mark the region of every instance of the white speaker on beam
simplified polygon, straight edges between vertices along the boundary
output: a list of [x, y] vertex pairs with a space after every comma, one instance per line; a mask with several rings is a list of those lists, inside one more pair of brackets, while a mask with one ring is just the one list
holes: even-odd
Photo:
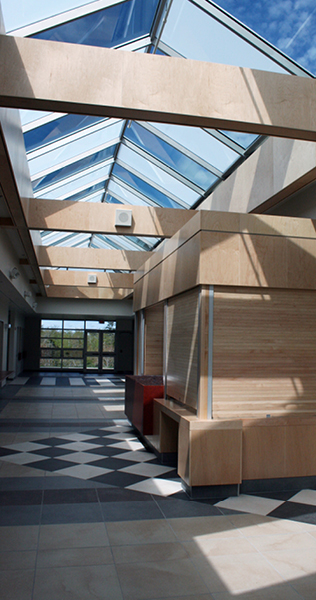
[[90, 273], [89, 275], [88, 273], [87, 283], [90, 284], [96, 284], [97, 282], [97, 275], [92, 273]]
[[116, 209], [115, 220], [115, 226], [119, 226], [130, 227], [132, 224], [132, 210], [126, 209]]

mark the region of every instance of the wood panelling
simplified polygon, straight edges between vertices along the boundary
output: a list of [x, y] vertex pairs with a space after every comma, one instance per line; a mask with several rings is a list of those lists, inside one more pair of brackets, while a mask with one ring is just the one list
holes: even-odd
[[119, 210], [126, 209], [132, 211], [132, 225], [120, 227], [115, 225], [117, 205], [104, 203], [88, 203], [64, 200], [28, 199], [23, 198], [22, 202], [29, 229], [65, 231], [75, 231], [119, 235], [129, 235], [163, 237], [171, 237], [186, 223], [193, 217], [196, 211], [190, 210], [185, 211], [171, 208], [152, 207], [148, 206], [120, 205]]
[[[298, 139], [315, 140], [316, 85], [313, 79], [234, 66], [140, 53], [75, 44], [0, 35], [1, 62], [0, 67], [1, 106], [48, 111], [52, 110], [77, 114], [136, 119], [215, 128]], [[189, 89], [189, 83], [194, 81], [194, 91]]]
[[243, 445], [242, 480], [248, 480], [316, 476], [316, 416], [292, 417], [274, 418], [261, 420], [244, 420], [242, 424], [243, 428]]
[[145, 309], [145, 354], [144, 375], [163, 375], [163, 351], [164, 317], [164, 303], [159, 304]]
[[197, 410], [198, 386], [198, 335], [199, 289], [195, 289], [184, 294], [175, 297], [170, 300], [168, 304], [167, 333], [167, 379], [166, 394], [188, 405]]
[[216, 419], [239, 418], [261, 418], [266, 416], [316, 414], [316, 310], [315, 293], [310, 291], [288, 290], [271, 290], [267, 291], [238, 289], [225, 290], [215, 287], [214, 303], [213, 372], [213, 414]]

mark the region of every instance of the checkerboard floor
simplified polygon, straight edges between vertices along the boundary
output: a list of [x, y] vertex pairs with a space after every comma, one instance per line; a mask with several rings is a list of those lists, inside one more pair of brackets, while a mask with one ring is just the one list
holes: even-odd
[[[190, 500], [183, 490], [175, 469], [160, 464], [155, 455], [144, 448], [123, 413], [124, 379], [90, 376], [49, 374], [22, 374], [19, 381], [0, 390], [0, 578], [1, 600], [131, 600], [314, 600], [316, 585], [316, 489], [284, 493], [246, 494], [220, 500]], [[44, 378], [50, 378], [50, 386]]]
[[108, 485], [167, 496], [181, 491], [181, 484], [175, 469], [161, 465], [154, 455], [146, 450], [129, 425], [111, 425], [103, 428], [87, 430], [83, 433], [67, 433], [57, 436], [5, 445], [0, 448], [0, 456], [2, 461], [60, 475], [65, 475]]

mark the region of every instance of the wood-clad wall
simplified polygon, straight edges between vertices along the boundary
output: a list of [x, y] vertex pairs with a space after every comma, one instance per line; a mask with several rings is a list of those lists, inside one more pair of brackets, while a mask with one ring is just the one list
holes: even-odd
[[226, 289], [215, 288], [214, 299], [213, 366], [213, 415], [214, 419], [247, 418], [259, 418], [271, 416], [316, 414], [316, 293], [311, 291], [290, 290]]
[[167, 379], [166, 394], [173, 398], [186, 404], [193, 409], [197, 411], [198, 383], [198, 343], [199, 301], [199, 288], [195, 289], [170, 299], [168, 303], [167, 322]]
[[145, 345], [144, 368], [144, 375], [163, 375], [163, 344], [164, 322], [164, 303], [161, 303], [145, 309]]

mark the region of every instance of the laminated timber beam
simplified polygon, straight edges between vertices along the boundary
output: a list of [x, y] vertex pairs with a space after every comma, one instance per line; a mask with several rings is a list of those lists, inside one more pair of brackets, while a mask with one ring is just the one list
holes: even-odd
[[89, 269], [96, 269], [121, 270], [134, 271], [140, 268], [141, 266], [152, 254], [151, 252], [99, 249], [68, 247], [54, 247], [36, 246], [35, 249], [37, 256], [38, 263], [40, 267], [63, 267]]
[[312, 79], [231, 66], [189, 60], [72, 44], [7, 36], [1, 35], [0, 40], [0, 105], [8, 107], [54, 111], [172, 123], [248, 132], [252, 133], [316, 141], [316, 81]]
[[[129, 206], [100, 203], [90, 203], [29, 198], [22, 201], [25, 215], [29, 229], [42, 230], [65, 231], [107, 234], [130, 235], [152, 237], [171, 237], [197, 213], [193, 210], [183, 210], [168, 208], [158, 208], [142, 206]], [[125, 209], [132, 210], [132, 225], [128, 227], [115, 226], [116, 209]]]
[[101, 288], [109, 288], [113, 289], [122, 288], [126, 288], [133, 289], [133, 273], [110, 273], [98, 272], [96, 273], [97, 279], [97, 284], [88, 284], [88, 277], [89, 273], [87, 271], [55, 270], [42, 270], [43, 283], [47, 286], [85, 287], [89, 287], [90, 289]]
[[91, 288], [83, 287], [59, 286], [46, 288], [47, 296], [53, 298], [71, 298], [94, 299], [121, 300], [128, 297], [133, 293], [133, 289], [121, 288], [114, 288], [116, 289], [107, 288], [89, 287]]

